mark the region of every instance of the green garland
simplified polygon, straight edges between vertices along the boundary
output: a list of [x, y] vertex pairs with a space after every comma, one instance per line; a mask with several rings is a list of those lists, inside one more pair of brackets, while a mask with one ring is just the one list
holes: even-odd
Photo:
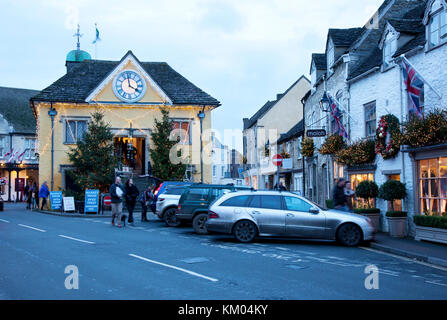
[[303, 138], [301, 144], [301, 154], [305, 157], [312, 157], [314, 153], [314, 148], [315, 150], [313, 139], [309, 138]]
[[346, 143], [343, 139], [343, 137], [337, 134], [330, 134], [326, 139], [319, 150], [318, 150], [320, 154], [325, 155], [332, 155], [339, 151], [340, 150], [346, 147]]
[[[391, 159], [396, 157], [400, 149], [400, 144], [399, 142], [401, 133], [400, 130], [400, 125], [399, 121], [397, 117], [391, 114], [387, 114], [380, 118], [376, 132], [376, 137], [375, 154], [381, 154], [384, 160]], [[388, 134], [390, 137], [387, 144], [386, 142]]]

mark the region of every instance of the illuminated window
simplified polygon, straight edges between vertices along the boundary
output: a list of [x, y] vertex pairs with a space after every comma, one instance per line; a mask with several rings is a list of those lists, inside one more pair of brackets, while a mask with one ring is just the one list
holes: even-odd
[[439, 215], [446, 216], [447, 206], [447, 157], [436, 158], [418, 161], [419, 173], [419, 199], [421, 212], [426, 215]]
[[[374, 177], [373, 173], [362, 173], [360, 174], [352, 174], [349, 176], [349, 180], [351, 183], [351, 188], [355, 191], [357, 186], [362, 182], [365, 181], [374, 181]], [[368, 204], [366, 200], [359, 198], [354, 198], [353, 200], [353, 204], [354, 208], [367, 208]], [[375, 199], [372, 199], [371, 204], [374, 208], [375, 204]]]
[[171, 134], [177, 137], [179, 143], [184, 144], [191, 144], [191, 132], [190, 127], [191, 121], [189, 120], [172, 120], [173, 130]]

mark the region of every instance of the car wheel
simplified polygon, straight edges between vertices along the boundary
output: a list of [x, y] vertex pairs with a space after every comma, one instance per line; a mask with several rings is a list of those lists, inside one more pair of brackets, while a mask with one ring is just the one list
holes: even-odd
[[352, 247], [355, 246], [359, 245], [362, 240], [362, 233], [361, 229], [357, 225], [349, 223], [345, 224], [340, 227], [337, 233], [337, 237], [338, 241], [342, 243], [343, 245]]
[[257, 229], [256, 225], [252, 222], [247, 220], [244, 220], [237, 222], [235, 226], [234, 227], [233, 232], [236, 239], [241, 242], [250, 242], [254, 240], [257, 234]]
[[202, 213], [197, 215], [196, 215], [193, 220], [193, 227], [196, 233], [199, 234], [208, 234], [207, 228], [206, 227], [206, 223], [208, 219], [208, 215], [204, 213]]
[[181, 222], [177, 219], [176, 215], [177, 209], [173, 208], [171, 208], [166, 211], [163, 216], [163, 219], [165, 223], [168, 227], [176, 227], [180, 226]]

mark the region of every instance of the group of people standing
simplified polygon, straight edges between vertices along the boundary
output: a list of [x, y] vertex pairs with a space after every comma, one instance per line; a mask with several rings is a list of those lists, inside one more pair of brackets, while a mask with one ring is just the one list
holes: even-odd
[[26, 208], [31, 210], [39, 207], [39, 199], [41, 199], [40, 209], [43, 210], [46, 205], [49, 194], [49, 189], [46, 181], [44, 181], [39, 190], [37, 183], [29, 181], [28, 182], [24, 189], [24, 199], [27, 204]]
[[112, 225], [115, 225], [115, 219], [117, 219], [117, 226], [121, 228], [121, 221], [125, 227], [126, 215], [122, 212], [124, 199], [128, 213], [127, 221], [131, 225], [134, 221], [133, 213], [138, 200], [141, 203], [143, 211], [142, 210], [141, 221], [144, 222], [150, 221], [147, 218], [147, 211], [153, 196], [151, 189], [148, 188], [140, 194], [139, 190], [133, 183], [132, 177], [126, 181], [124, 187], [121, 183], [121, 178], [117, 176], [114, 183], [110, 186], [109, 193], [111, 197], [112, 217]]
[[340, 177], [335, 185], [333, 191], [333, 201], [335, 209], [342, 210], [348, 212], [353, 212], [353, 202], [355, 193], [351, 187], [351, 183]]

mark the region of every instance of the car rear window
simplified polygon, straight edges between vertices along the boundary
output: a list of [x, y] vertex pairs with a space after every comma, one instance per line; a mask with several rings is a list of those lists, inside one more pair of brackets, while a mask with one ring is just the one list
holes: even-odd
[[264, 195], [261, 197], [262, 207], [262, 208], [267, 209], [273, 209], [280, 210], [282, 209], [281, 200], [280, 196], [268, 195]]
[[190, 188], [187, 195], [186, 199], [190, 201], [207, 201], [208, 199], [208, 193], [209, 189], [201, 188]]
[[220, 204], [220, 206], [229, 207], [245, 207], [247, 203], [249, 196], [247, 195], [243, 195], [241, 196], [236, 196], [228, 199], [224, 201]]
[[248, 206], [252, 208], [262, 208], [261, 197], [262, 196], [254, 195], [256, 196], [252, 196], [251, 198]]

